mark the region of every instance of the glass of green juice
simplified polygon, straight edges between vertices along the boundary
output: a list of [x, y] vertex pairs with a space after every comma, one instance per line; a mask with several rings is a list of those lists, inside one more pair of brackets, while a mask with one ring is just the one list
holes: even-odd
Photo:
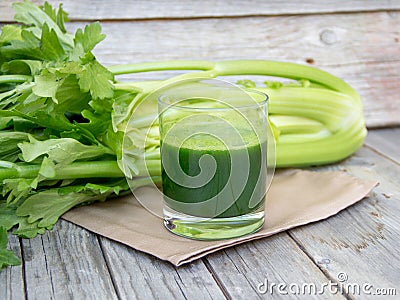
[[205, 80], [186, 84], [170, 89], [158, 97], [159, 116], [158, 116], [161, 140], [161, 152], [163, 207], [164, 225], [170, 232], [189, 238], [203, 240], [212, 240], [232, 238], [255, 232], [263, 226], [265, 198], [267, 188], [268, 98], [266, 94], [256, 91], [244, 90], [234, 85]]

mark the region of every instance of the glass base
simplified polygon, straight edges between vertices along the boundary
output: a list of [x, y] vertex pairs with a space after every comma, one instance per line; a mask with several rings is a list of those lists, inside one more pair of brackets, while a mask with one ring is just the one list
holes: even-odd
[[187, 215], [177, 212], [167, 207], [164, 207], [164, 225], [172, 233], [188, 238], [199, 240], [215, 240], [228, 239], [245, 235], [258, 231], [263, 226], [265, 213], [263, 209], [256, 212], [235, 217], [223, 218], [204, 218]]

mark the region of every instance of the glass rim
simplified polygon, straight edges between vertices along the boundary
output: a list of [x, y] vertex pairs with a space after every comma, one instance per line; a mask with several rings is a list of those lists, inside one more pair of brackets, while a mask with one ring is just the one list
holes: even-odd
[[[183, 105], [179, 105], [181, 102], [195, 98], [200, 99], [218, 100], [217, 98], [207, 97], [187, 97], [173, 103], [167, 102], [163, 100], [169, 95], [161, 94], [158, 98], [158, 103], [165, 105], [167, 109], [170, 108], [186, 110], [203, 111], [229, 110], [236, 109], [243, 109], [255, 107], [260, 107], [267, 104], [269, 100], [269, 96], [265, 93], [257, 90], [241, 90], [254, 100], [254, 103], [249, 104], [237, 105], [230, 105], [230, 103], [224, 101], [227, 105], [227, 107], [200, 107]], [[257, 94], [263, 97], [263, 100], [257, 102], [250, 94], [251, 93]]]

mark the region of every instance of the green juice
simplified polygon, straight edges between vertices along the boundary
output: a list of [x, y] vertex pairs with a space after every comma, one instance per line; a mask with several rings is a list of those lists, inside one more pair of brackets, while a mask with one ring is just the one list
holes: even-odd
[[[255, 212], [263, 207], [266, 188], [266, 140], [260, 142], [256, 135], [251, 133], [246, 134], [242, 132], [244, 142], [240, 145], [227, 148], [221, 141], [205, 136], [198, 135], [187, 140], [177, 147], [177, 143], [163, 141], [161, 146], [162, 150], [162, 187], [166, 205], [173, 210], [188, 215], [209, 218], [229, 218], [244, 215]], [[188, 187], [173, 180], [165, 169], [164, 165], [178, 155], [179, 164], [174, 167], [179, 168], [187, 175], [194, 178], [204, 171], [211, 178], [206, 184], [199, 186], [194, 182], [195, 187]], [[201, 167], [200, 160], [202, 156], [211, 156], [215, 161], [216, 171], [212, 172], [212, 168]]]

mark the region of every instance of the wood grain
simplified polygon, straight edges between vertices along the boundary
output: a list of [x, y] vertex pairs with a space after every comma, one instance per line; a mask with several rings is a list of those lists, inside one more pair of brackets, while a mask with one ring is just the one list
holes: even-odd
[[[19, 265], [0, 270], [0, 299], [6, 300], [7, 299], [25, 299], [24, 281], [23, 274], [23, 265]], [[15, 236], [9, 233], [8, 244], [8, 249], [12, 250], [20, 259], [22, 257], [21, 253], [21, 249], [19, 239]]]
[[117, 297], [103, 256], [96, 236], [87, 231], [65, 221], [60, 220], [56, 225], [54, 230], [33, 239], [23, 241], [26, 287], [28, 299], [116, 299]]
[[[268, 59], [304, 63], [311, 60], [314, 65], [330, 72], [344, 79], [360, 93], [364, 102], [366, 122], [369, 127], [379, 127], [400, 124], [400, 107], [399, 103], [400, 85], [400, 33], [397, 29], [400, 24], [400, 15], [396, 13], [374, 12], [375, 13], [279, 17], [258, 17], [233, 19], [181, 20], [111, 23], [102, 24], [107, 36], [106, 40], [95, 49], [95, 53], [101, 62], [108, 64], [130, 63], [146, 61], [184, 59], [224, 60], [229, 59]], [[149, 73], [132, 77], [138, 80], [161, 79], [166, 73]], [[83, 23], [74, 23], [69, 26], [73, 30]]]
[[372, 148], [400, 164], [400, 128], [387, 128], [385, 129], [369, 131], [368, 135], [365, 142], [368, 146]]
[[[338, 273], [345, 272], [348, 278], [344, 284], [356, 283], [362, 285], [366, 283], [372, 284], [374, 288], [396, 288], [398, 293], [400, 286], [400, 266], [397, 258], [400, 257], [400, 221], [398, 217], [400, 213], [400, 188], [399, 184], [400, 168], [398, 164], [384, 158], [375, 152], [364, 147], [355, 155], [338, 166], [319, 168], [319, 170], [336, 169], [340, 168], [361, 178], [379, 180], [380, 184], [372, 192], [370, 198], [366, 199], [343, 211], [337, 215], [324, 221], [290, 230], [290, 234], [319, 267], [333, 280], [338, 281]], [[365, 299], [368, 295], [362, 294], [357, 299]]]
[[[97, 0], [81, 1], [77, 0], [59, 1], [49, 0], [51, 4], [58, 6], [59, 3], [64, 3], [64, 9], [70, 13], [70, 18], [74, 20], [123, 19], [179, 18], [235, 16], [261, 15], [300, 14], [307, 14], [341, 12], [368, 11], [381, 10], [400, 9], [400, 3], [397, 1], [383, 0], [355, 0], [343, 1], [328, 0], [324, 1], [304, 0], [283, 1], [275, 0], [270, 1], [254, 0], [248, 0], [245, 2], [236, 0], [230, 1], [215, 1], [211, 0], [195, 1], [171, 0], [173, 1], [154, 0], [150, 1], [142, 0], [129, 1], [119, 0], [108, 1], [104, 0]], [[13, 12], [11, 6], [17, 0], [4, 0], [0, 2], [0, 20], [7, 21], [12, 21]], [[34, 0], [34, 2], [42, 4], [44, 0]]]
[[[135, 21], [119, 22], [103, 22], [104, 32], [107, 36], [106, 40], [98, 46], [96, 52], [104, 63], [111, 64], [117, 63], [169, 59], [230, 59], [241, 58], [290, 60], [305, 63], [307, 59], [312, 59], [317, 66], [351, 65], [399, 61], [400, 43], [396, 38], [400, 38], [400, 33], [397, 29], [400, 22], [400, 14], [396, 12], [373, 12], [375, 13], [343, 14], [300, 16], [250, 17], [231, 19], [227, 18], [215, 19]], [[69, 28], [74, 31], [78, 26], [82, 27], [85, 23], [78, 22], [70, 24]]]
[[105, 238], [100, 238], [102, 248], [113, 278], [116, 290], [120, 299], [224, 299], [224, 295], [201, 260], [179, 268], [175, 267], [169, 263], [160, 260], [156, 258]]
[[300, 286], [304, 283], [313, 283], [318, 286], [328, 280], [325, 276], [309, 259], [286, 233], [281, 233], [271, 237], [237, 246], [224, 250], [223, 253], [217, 253], [207, 256], [206, 259], [218, 278], [225, 287], [230, 296], [234, 299], [252, 299], [256, 298], [265, 299], [271, 297], [270, 291], [274, 299], [346, 299], [341, 295], [303, 295], [281, 294], [276, 290], [270, 290], [263, 294], [259, 293], [258, 286], [262, 283], [266, 284], [266, 280], [268, 280], [268, 286], [274, 283], [277, 285], [281, 283], [289, 285], [293, 283]]

